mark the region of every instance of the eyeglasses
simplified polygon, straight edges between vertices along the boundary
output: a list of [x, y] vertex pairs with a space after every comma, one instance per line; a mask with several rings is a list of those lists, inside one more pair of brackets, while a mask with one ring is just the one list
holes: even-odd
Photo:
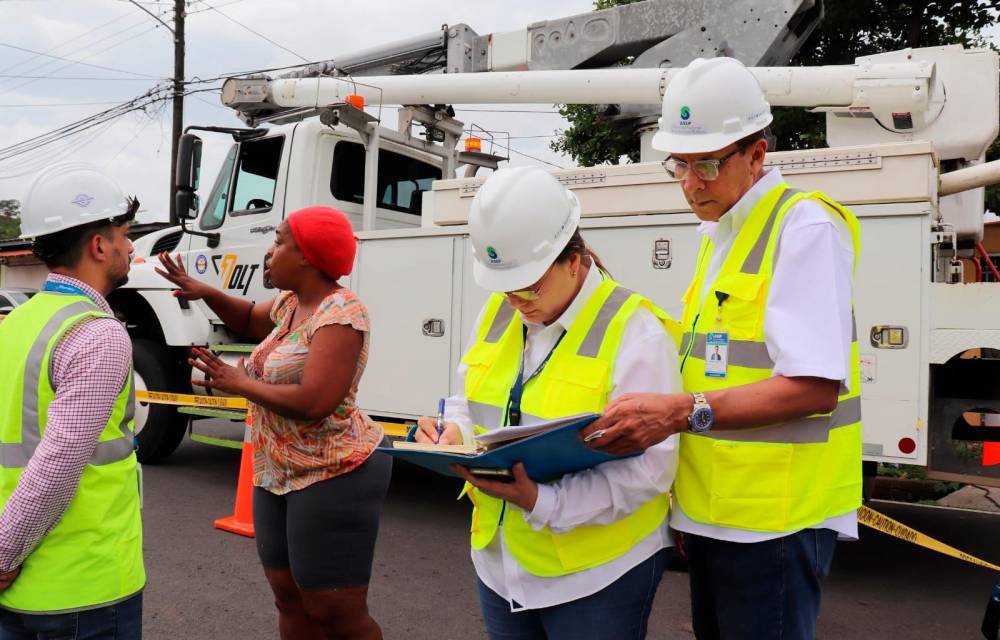
[[535, 301], [539, 299], [541, 294], [543, 282], [551, 269], [551, 265], [538, 281], [533, 286], [520, 290], [507, 292], [503, 295], [510, 297], [513, 296], [525, 301]]
[[687, 175], [689, 170], [693, 170], [696, 176], [704, 181], [715, 181], [719, 176], [721, 166], [732, 157], [742, 151], [738, 148], [721, 158], [710, 158], [697, 160], [690, 164], [686, 162], [672, 158], [668, 158], [662, 162], [662, 166], [670, 176], [679, 180], [683, 180]]
[[509, 297], [513, 296], [525, 301], [535, 301], [540, 298], [541, 290], [541, 286], [535, 286], [537, 287], [517, 291], [505, 292], [505, 295]]

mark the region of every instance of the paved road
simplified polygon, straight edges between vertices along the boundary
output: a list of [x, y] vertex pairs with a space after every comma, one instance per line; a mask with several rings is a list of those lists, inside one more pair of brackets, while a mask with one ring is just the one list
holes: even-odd
[[[145, 602], [145, 636], [154, 640], [234, 638], [252, 640], [276, 637], [275, 617], [268, 589], [255, 556], [254, 541], [212, 529], [213, 518], [231, 513], [239, 453], [186, 441], [165, 466], [145, 467], [146, 560], [149, 579]], [[389, 640], [463, 640], [484, 638], [467, 547], [468, 504], [455, 501], [456, 483], [398, 464], [382, 520], [370, 598], [371, 608]], [[989, 572], [906, 544], [866, 529], [860, 542], [840, 545], [825, 597], [819, 635], [822, 639], [903, 638], [910, 640], [977, 639], [983, 608], [996, 577]], [[887, 514], [969, 552], [999, 562], [1000, 516], [897, 504], [873, 504]], [[649, 638], [692, 638], [687, 607], [688, 591], [685, 574], [668, 573], [657, 594]]]

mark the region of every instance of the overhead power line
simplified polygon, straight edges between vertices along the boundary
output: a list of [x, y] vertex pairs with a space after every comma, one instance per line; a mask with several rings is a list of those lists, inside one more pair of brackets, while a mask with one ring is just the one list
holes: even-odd
[[165, 85], [157, 85], [145, 93], [132, 99], [116, 105], [110, 108], [64, 126], [5, 147], [0, 148], [0, 163], [22, 155], [45, 148], [117, 119], [129, 113], [140, 110], [144, 110], [156, 104], [172, 97], [170, 87]]
[[201, 2], [209, 9], [214, 11], [223, 17], [262, 39], [283, 50], [294, 55], [305, 62], [310, 62], [306, 58], [257, 31], [235, 19], [206, 2]]
[[46, 103], [12, 104], [0, 104], [0, 108], [19, 108], [23, 107], [27, 108], [54, 107], [81, 106], [91, 106], [117, 104], [120, 103], [113, 101], [101, 101], [97, 102], [80, 102], [58, 103]]
[[0, 79], [22, 79], [72, 81], [114, 81], [137, 82], [148, 82], [149, 78], [127, 78], [107, 77], [85, 76], [60, 76], [36, 75], [4, 74], [0, 73]]
[[[244, 1], [246, 0], [233, 0], [224, 4], [218, 5], [218, 9], [224, 8]], [[207, 11], [213, 10], [213, 8], [205, 6], [207, 7], [205, 8], [198, 9], [188, 12], [188, 15], [192, 15], [200, 13]]]
[[163, 79], [160, 77], [121, 69], [94, 64], [50, 54], [6, 43], [0, 42], [0, 47], [8, 48], [72, 63], [114, 72], [126, 74], [149, 79]]
[[[41, 57], [37, 55], [28, 58], [29, 66], [18, 69], [21, 75], [37, 74], [50, 76], [75, 65], [75, 62], [70, 62], [60, 65], [60, 58], [67, 60], [77, 60], [77, 54], [83, 55], [78, 62], [84, 62], [102, 53], [118, 46], [131, 39], [121, 39], [97, 51], [93, 50], [99, 45], [134, 30], [149, 25], [144, 17], [123, 28], [94, 39], [83, 40], [77, 47], [67, 50], [59, 51], [58, 57], [54, 58], [48, 57], [31, 65], [30, 60]], [[11, 91], [35, 82], [32, 78], [6, 90]], [[54, 54], [56, 49], [62, 49], [65, 44], [82, 38], [75, 38], [54, 49], [48, 50], [43, 54]], [[21, 65], [13, 65], [17, 67]]]
[[148, 9], [143, 6], [138, 2], [134, 0], [129, 0], [130, 3], [149, 15], [155, 20], [165, 27], [173, 34], [175, 33], [173, 27], [172, 27], [161, 19], [161, 17], [153, 13]]
[[28, 63], [39, 55], [50, 54], [67, 45], [104, 28], [109, 25], [119, 21], [131, 14], [126, 13], [101, 24], [89, 30], [59, 44], [39, 54], [17, 62], [9, 66], [0, 69], [0, 73], [9, 71]]

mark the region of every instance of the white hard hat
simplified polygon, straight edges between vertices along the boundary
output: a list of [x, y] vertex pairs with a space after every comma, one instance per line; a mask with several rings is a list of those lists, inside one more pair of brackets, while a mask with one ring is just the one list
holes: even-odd
[[100, 168], [84, 163], [58, 163], [39, 172], [30, 185], [22, 202], [21, 224], [22, 238], [26, 239], [56, 233], [63, 230], [97, 221], [106, 220], [128, 213], [129, 205], [118, 184]]
[[498, 169], [480, 187], [471, 205], [469, 217], [469, 234], [474, 253], [473, 276], [479, 286], [495, 292], [516, 291], [530, 286], [540, 279], [566, 246], [578, 227], [581, 209], [577, 197], [548, 172], [538, 167], [514, 167]]
[[664, 96], [659, 128], [652, 141], [653, 148], [669, 153], [710, 153], [722, 149], [735, 142], [768, 126], [773, 119], [770, 108], [754, 75], [740, 61], [727, 57], [696, 59], [675, 75], [668, 85]]

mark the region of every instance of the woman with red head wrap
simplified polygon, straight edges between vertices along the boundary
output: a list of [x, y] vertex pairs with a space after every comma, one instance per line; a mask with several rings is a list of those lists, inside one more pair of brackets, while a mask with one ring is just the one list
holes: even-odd
[[230, 367], [206, 349], [193, 349], [191, 364], [206, 374], [206, 380], [191, 382], [247, 398], [254, 450], [254, 523], [258, 552], [277, 604], [281, 638], [342, 637], [356, 639], [381, 639], [381, 631], [368, 612], [366, 600], [380, 512], [392, 470], [389, 457], [374, 451], [383, 439], [382, 429], [355, 406], [355, 397], [368, 355], [369, 325], [367, 310], [354, 294], [337, 281], [352, 271], [357, 242], [346, 216], [331, 207], [313, 206], [296, 211], [277, 227], [275, 242], [266, 254], [264, 275], [281, 293], [271, 301], [255, 304], [189, 277], [178, 259], [161, 253], [158, 272], [180, 288], [174, 295], [188, 300], [203, 299], [235, 334], [261, 340], [244, 366]]

